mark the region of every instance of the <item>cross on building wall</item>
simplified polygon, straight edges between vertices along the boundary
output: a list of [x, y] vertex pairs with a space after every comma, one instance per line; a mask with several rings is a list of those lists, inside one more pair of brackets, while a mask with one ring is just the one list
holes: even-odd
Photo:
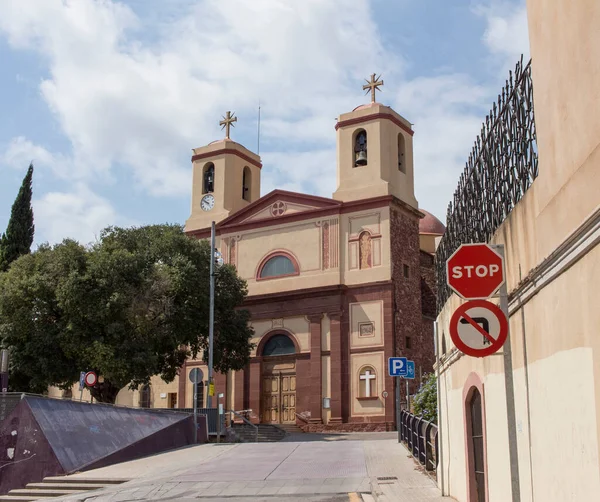
[[370, 370], [366, 370], [364, 374], [360, 375], [360, 379], [365, 381], [365, 386], [366, 388], [365, 393], [365, 397], [371, 397], [371, 381], [375, 379], [377, 377], [373, 374], [371, 374]]

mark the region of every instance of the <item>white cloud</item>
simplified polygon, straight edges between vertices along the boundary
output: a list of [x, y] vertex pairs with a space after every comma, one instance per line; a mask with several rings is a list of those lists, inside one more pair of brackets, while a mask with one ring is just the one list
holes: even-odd
[[45, 242], [56, 243], [61, 241], [67, 236], [85, 244], [95, 241], [101, 229], [111, 225], [130, 223], [121, 221], [110, 202], [94, 193], [82, 183], [77, 183], [70, 192], [50, 192], [33, 201], [36, 230], [36, 242]]

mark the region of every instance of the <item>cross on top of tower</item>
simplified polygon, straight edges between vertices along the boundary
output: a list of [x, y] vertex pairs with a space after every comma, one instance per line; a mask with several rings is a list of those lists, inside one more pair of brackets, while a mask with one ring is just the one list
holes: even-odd
[[222, 126], [222, 130], [224, 127], [226, 131], [226, 138], [229, 139], [230, 137], [230, 127], [234, 126], [233, 123], [237, 121], [237, 117], [234, 116], [234, 112], [233, 114], [229, 111], [227, 111], [225, 116], [223, 118], [218, 124]]
[[371, 102], [376, 103], [375, 94], [378, 89], [381, 92], [380, 86], [384, 85], [383, 80], [380, 80], [381, 76], [377, 77], [376, 78], [376, 74], [372, 74], [370, 81], [366, 80], [367, 84], [363, 86], [363, 90], [367, 91], [365, 94], [371, 93]]

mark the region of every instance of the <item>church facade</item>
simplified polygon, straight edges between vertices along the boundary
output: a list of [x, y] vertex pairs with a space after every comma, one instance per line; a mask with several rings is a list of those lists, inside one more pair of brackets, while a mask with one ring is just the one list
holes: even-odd
[[[416, 392], [420, 373], [432, 372], [434, 299], [433, 264], [434, 241], [445, 229], [432, 215], [419, 211], [414, 192], [412, 130], [409, 122], [387, 106], [372, 102], [340, 116], [335, 128], [337, 132], [337, 189], [330, 198], [276, 190], [260, 198], [261, 157], [228, 138], [194, 150], [193, 161], [192, 211], [184, 229], [191, 238], [209, 239], [211, 222], [216, 222], [216, 245], [225, 262], [235, 266], [239, 275], [248, 282], [249, 295], [244, 306], [251, 312], [255, 347], [249, 364], [244, 370], [215, 376], [216, 394], [223, 393], [226, 409], [249, 410], [253, 422], [302, 425], [305, 429], [380, 430], [394, 427], [395, 383], [387, 374], [387, 358], [398, 354], [416, 362], [417, 378], [409, 392]], [[179, 407], [191, 407], [193, 396], [188, 374], [194, 366], [206, 369], [202, 361], [187, 361], [177, 385]]]

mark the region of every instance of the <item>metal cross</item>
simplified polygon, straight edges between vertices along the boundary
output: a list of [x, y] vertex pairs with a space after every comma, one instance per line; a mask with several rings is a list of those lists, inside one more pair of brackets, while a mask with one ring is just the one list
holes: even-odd
[[375, 103], [376, 99], [375, 98], [375, 93], [377, 89], [381, 92], [380, 86], [384, 85], [383, 80], [378, 80], [382, 77], [380, 76], [376, 78], [376, 74], [371, 74], [371, 80], [366, 80], [368, 85], [363, 85], [363, 90], [367, 91], [365, 94], [371, 93], [371, 103]]
[[230, 127], [234, 125], [232, 124], [237, 121], [237, 117], [236, 117], [229, 111], [227, 111], [226, 116], [218, 124], [222, 126], [222, 130], [224, 127], [226, 131], [226, 138], [229, 139], [230, 137]]

